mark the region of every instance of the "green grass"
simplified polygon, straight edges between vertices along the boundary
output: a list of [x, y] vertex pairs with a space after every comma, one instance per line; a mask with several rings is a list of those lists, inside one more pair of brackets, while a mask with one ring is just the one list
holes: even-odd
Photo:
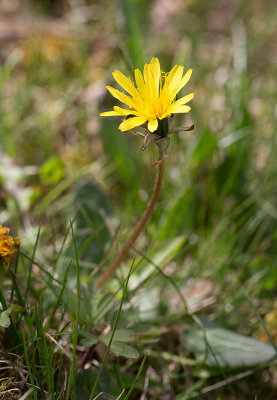
[[[0, 99], [0, 224], [12, 228], [12, 234], [20, 236], [21, 247], [0, 287], [0, 322], [10, 320], [10, 327], [0, 328], [0, 399], [57, 399], [64, 400], [121, 399], [230, 400], [275, 399], [277, 395], [275, 354], [277, 334], [276, 287], [277, 218], [276, 195], [276, 50], [275, 41], [276, 9], [274, 1], [229, 3], [200, 1], [174, 2], [168, 8], [161, 2], [127, 0], [54, 2], [43, 0], [7, 10], [7, 6], [0, 4], [0, 14], [10, 22], [24, 11], [37, 22], [41, 30], [36, 32], [26, 29], [26, 35], [13, 35], [6, 41], [1, 38]], [[130, 76], [154, 56], [158, 56], [166, 72], [177, 63], [193, 70], [192, 78], [182, 93], [195, 92], [191, 113], [175, 119], [175, 126], [195, 124], [195, 131], [173, 134], [165, 165], [165, 178], [161, 194], [150, 221], [112, 279], [101, 289], [95, 288], [96, 279], [123, 245], [143, 212], [153, 186], [156, 172], [152, 164], [157, 157], [155, 145], [141, 153], [142, 138], [118, 131], [119, 119], [100, 119], [99, 114], [117, 104], [104, 87], [113, 84], [112, 71], [118, 69]]]

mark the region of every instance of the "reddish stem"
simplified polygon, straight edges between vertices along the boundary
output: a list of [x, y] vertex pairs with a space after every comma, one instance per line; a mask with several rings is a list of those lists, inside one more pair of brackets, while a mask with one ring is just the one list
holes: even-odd
[[119, 252], [117, 256], [108, 267], [102, 274], [97, 282], [96, 287], [102, 287], [112, 275], [123, 259], [127, 254], [142, 230], [148, 221], [152, 213], [158, 198], [162, 184], [163, 178], [164, 166], [163, 154], [159, 148], [159, 160], [153, 164], [158, 164], [158, 171], [156, 183], [153, 191], [152, 196], [142, 217], [135, 228], [131, 236], [125, 244], [121, 251]]

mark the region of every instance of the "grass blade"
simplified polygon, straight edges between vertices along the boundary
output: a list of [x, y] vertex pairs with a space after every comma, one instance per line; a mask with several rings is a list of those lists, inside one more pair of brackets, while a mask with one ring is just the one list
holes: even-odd
[[119, 319], [119, 318], [123, 304], [124, 299], [126, 294], [128, 283], [133, 269], [134, 261], [133, 259], [133, 262], [128, 274], [123, 291], [123, 292], [119, 308], [117, 313], [111, 336], [103, 359], [93, 387], [89, 400], [92, 400], [94, 396], [97, 386], [103, 370], [106, 360], [108, 356], [113, 339]]

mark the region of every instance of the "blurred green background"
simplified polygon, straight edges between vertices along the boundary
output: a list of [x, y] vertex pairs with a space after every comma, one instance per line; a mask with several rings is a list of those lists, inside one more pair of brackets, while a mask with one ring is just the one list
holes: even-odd
[[[119, 118], [101, 119], [98, 114], [120, 104], [105, 89], [106, 85], [116, 86], [111, 75], [116, 68], [131, 77], [135, 68], [141, 68], [154, 57], [159, 57], [163, 70], [168, 72], [176, 63], [193, 69], [193, 77], [181, 93], [195, 92], [191, 113], [176, 118], [175, 126], [195, 124], [195, 131], [173, 135], [167, 154], [165, 179], [160, 198], [151, 220], [135, 246], [159, 265], [167, 276], [174, 277], [182, 291], [192, 303], [192, 310], [233, 330], [268, 341], [244, 292], [248, 293], [269, 325], [272, 337], [277, 337], [276, 266], [277, 242], [277, 164], [276, 153], [277, 9], [275, 0], [236, 1], [232, 0], [104, 0], [100, 1], [72, 0], [0, 0], [0, 144], [0, 224], [12, 226], [20, 235], [23, 248], [31, 253], [36, 239], [37, 229], [41, 227], [40, 246], [36, 252], [42, 263], [50, 263], [57, 256], [70, 219], [75, 220], [83, 282], [106, 255], [115, 236], [122, 244], [143, 211], [152, 189], [156, 171], [152, 164], [156, 157], [155, 145], [141, 153], [142, 138], [118, 131]], [[132, 284], [135, 291], [147, 290], [146, 303], [139, 308], [154, 318], [168, 315], [168, 322], [180, 305], [165, 280], [144, 260]], [[186, 386], [171, 377], [161, 385], [172, 394], [179, 394]], [[243, 400], [257, 392], [253, 380], [249, 385], [239, 387]], [[277, 391], [258, 384], [264, 398]], [[73, 253], [69, 246], [64, 257], [66, 261]], [[118, 276], [121, 280], [126, 270], [124, 266]], [[272, 381], [277, 372], [272, 371]]]

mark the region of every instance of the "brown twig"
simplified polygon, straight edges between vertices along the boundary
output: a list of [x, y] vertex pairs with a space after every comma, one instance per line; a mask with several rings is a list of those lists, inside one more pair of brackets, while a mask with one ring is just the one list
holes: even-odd
[[159, 159], [154, 164], [158, 164], [158, 171], [156, 183], [153, 191], [152, 196], [142, 217], [135, 228], [131, 236], [117, 256], [108, 267], [102, 274], [97, 282], [96, 287], [102, 287], [112, 275], [123, 259], [127, 254], [142, 230], [148, 221], [151, 215], [158, 198], [162, 184], [163, 179], [164, 167], [163, 151], [159, 146]]

